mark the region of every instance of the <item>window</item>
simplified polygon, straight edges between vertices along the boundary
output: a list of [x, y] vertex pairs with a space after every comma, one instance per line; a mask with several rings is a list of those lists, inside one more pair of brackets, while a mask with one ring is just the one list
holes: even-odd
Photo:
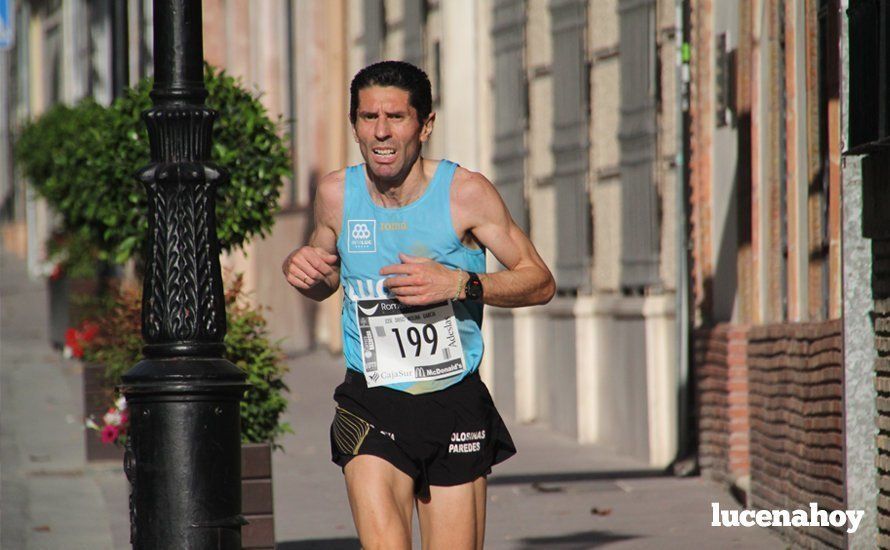
[[850, 6], [847, 12], [849, 20], [849, 151], [857, 154], [890, 147], [890, 61], [890, 2], [879, 0], [850, 0]]
[[527, 82], [523, 53], [525, 45], [525, 5], [523, 0], [495, 0], [493, 21], [495, 130], [494, 159], [495, 182], [514, 220], [524, 231], [528, 232], [528, 214], [524, 191], [526, 144], [526, 112]]
[[656, 156], [657, 82], [655, 0], [619, 4], [621, 83], [621, 129], [619, 133], [621, 152], [621, 203], [622, 213], [621, 268], [620, 283], [623, 293], [638, 294], [660, 285], [659, 263], [660, 253], [659, 200], [654, 179]]
[[554, 162], [553, 180], [556, 190], [556, 251], [555, 276], [557, 287], [562, 294], [589, 290], [591, 283], [589, 274], [591, 251], [591, 211], [588, 191], [589, 111], [589, 66], [586, 57], [587, 2], [575, 0], [560, 0], [551, 3], [551, 38], [553, 46], [552, 74], [553, 78], [553, 140], [552, 147]]
[[365, 64], [368, 65], [382, 60], [383, 56], [383, 47], [386, 37], [386, 19], [385, 6], [383, 0], [364, 0], [363, 4], [364, 10], [364, 34], [363, 41], [365, 48]]

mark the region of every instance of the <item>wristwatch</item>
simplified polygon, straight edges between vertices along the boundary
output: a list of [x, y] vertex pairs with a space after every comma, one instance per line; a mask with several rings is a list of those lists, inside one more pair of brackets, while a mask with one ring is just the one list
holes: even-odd
[[468, 272], [469, 277], [465, 285], [465, 295], [467, 300], [481, 302], [483, 298], [483, 287], [479, 277], [476, 273]]

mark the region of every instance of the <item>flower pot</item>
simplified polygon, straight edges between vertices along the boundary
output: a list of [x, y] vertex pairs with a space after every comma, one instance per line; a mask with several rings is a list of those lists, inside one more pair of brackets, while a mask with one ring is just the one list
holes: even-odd
[[76, 326], [86, 319], [92, 313], [91, 308], [95, 309], [95, 304], [91, 305], [99, 295], [100, 286], [100, 282], [97, 277], [81, 277], [68, 279], [68, 311], [70, 326]]
[[[241, 451], [242, 514], [249, 523], [242, 527], [242, 550], [273, 550], [275, 545], [272, 476], [272, 447], [270, 443], [242, 443]], [[104, 365], [94, 364], [83, 364], [84, 408], [84, 417], [92, 416], [101, 425], [101, 419], [115, 400], [112, 388], [107, 386], [104, 376], [105, 370]], [[111, 460], [123, 463], [124, 449], [116, 445], [103, 443], [99, 431], [84, 428], [85, 436], [87, 462]]]
[[247, 550], [274, 549], [275, 543], [272, 479], [272, 466], [271, 443], [254, 444], [244, 443], [241, 449], [242, 503], [242, 513], [249, 524], [242, 526], [242, 549]]
[[[98, 364], [83, 364], [83, 390], [84, 418], [92, 417], [100, 426], [102, 417], [114, 402], [114, 393], [112, 388], [108, 386], [105, 380], [105, 366]], [[84, 432], [86, 451], [86, 460], [90, 462], [111, 460], [123, 463], [124, 448], [114, 444], [102, 443], [100, 431], [85, 428]]]
[[90, 309], [84, 303], [90, 298], [97, 296], [99, 288], [99, 282], [94, 278], [81, 278], [71, 279], [63, 275], [47, 279], [49, 315], [49, 339], [52, 346], [57, 349], [62, 349], [65, 344], [65, 333], [68, 328], [76, 326], [85, 318]]
[[63, 276], [52, 278], [48, 278], [47, 282], [49, 313], [49, 339], [52, 346], [57, 349], [62, 349], [65, 341], [65, 332], [70, 325], [69, 321], [68, 296], [68, 282], [67, 278]]

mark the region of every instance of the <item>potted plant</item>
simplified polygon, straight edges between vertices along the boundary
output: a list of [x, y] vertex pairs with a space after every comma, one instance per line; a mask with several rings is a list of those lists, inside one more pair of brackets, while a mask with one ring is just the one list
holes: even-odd
[[[90, 339], [81, 343], [83, 372], [84, 414], [87, 426], [93, 429], [85, 432], [86, 457], [88, 461], [107, 460], [123, 460], [123, 441], [114, 436], [109, 442], [107, 417], [113, 406], [120, 410], [117, 405], [119, 398], [115, 391], [115, 386], [120, 380], [120, 375], [134, 365], [141, 357], [142, 340], [141, 333], [141, 293], [129, 286], [122, 286], [111, 298], [110, 306], [103, 315], [95, 318], [96, 331]], [[126, 433], [127, 423], [118, 424], [119, 431]]]
[[[249, 386], [241, 403], [242, 457], [242, 511], [250, 523], [243, 528], [243, 548], [262, 548], [274, 546], [271, 452], [277, 445], [278, 438], [292, 429], [280, 419], [288, 404], [285, 394], [288, 390], [283, 378], [287, 370], [279, 344], [270, 340], [262, 310], [249, 302], [243, 290], [243, 278], [239, 275], [229, 277], [225, 296], [228, 329], [225, 338], [225, 357], [245, 372]], [[103, 447], [122, 456], [120, 448], [127, 431], [125, 404], [114, 398], [113, 388], [120, 383], [120, 377], [141, 358], [141, 290], [123, 288], [118, 294], [111, 312], [98, 321], [98, 333], [82, 348], [85, 367], [95, 379], [101, 371], [102, 389], [95, 394], [103, 397], [91, 402], [92, 409], [86, 411], [88, 451], [91, 445]]]
[[51, 345], [57, 349], [63, 349], [66, 343], [66, 331], [81, 324], [85, 320], [99, 314], [105, 297], [100, 277], [101, 273], [97, 250], [82, 236], [77, 233], [58, 230], [53, 232], [46, 245], [47, 259], [40, 267], [41, 274], [45, 276], [47, 281], [49, 320], [48, 334]]
[[48, 278], [50, 318], [49, 336], [53, 347], [62, 348], [65, 329], [80, 323], [84, 316], [83, 305], [89, 303], [98, 293], [97, 267], [100, 251], [88, 226], [81, 223], [82, 219], [97, 207], [85, 204], [97, 193], [83, 193], [85, 186], [97, 187], [100, 182], [90, 179], [95, 175], [90, 157], [93, 151], [100, 147], [100, 129], [106, 122], [106, 109], [91, 100], [85, 100], [74, 106], [55, 104], [39, 118], [25, 125], [16, 137], [15, 148], [16, 162], [39, 196], [43, 197], [56, 213], [59, 223], [46, 244], [46, 259], [42, 270]]

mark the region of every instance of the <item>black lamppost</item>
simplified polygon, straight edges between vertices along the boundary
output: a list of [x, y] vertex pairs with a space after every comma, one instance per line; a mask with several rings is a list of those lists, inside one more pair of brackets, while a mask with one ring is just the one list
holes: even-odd
[[226, 323], [215, 215], [215, 188], [228, 175], [220, 168], [209, 163], [212, 125], [217, 113], [204, 105], [201, 0], [154, 0], [154, 86], [151, 96], [155, 106], [142, 115], [148, 127], [152, 162], [137, 173], [148, 194], [150, 232], [146, 257], [142, 317], [143, 359], [124, 375], [122, 389], [127, 398], [131, 425], [124, 466], [130, 483], [131, 541], [135, 549], [240, 549], [242, 527], [240, 484], [240, 399], [245, 388], [243, 373], [223, 357]]

